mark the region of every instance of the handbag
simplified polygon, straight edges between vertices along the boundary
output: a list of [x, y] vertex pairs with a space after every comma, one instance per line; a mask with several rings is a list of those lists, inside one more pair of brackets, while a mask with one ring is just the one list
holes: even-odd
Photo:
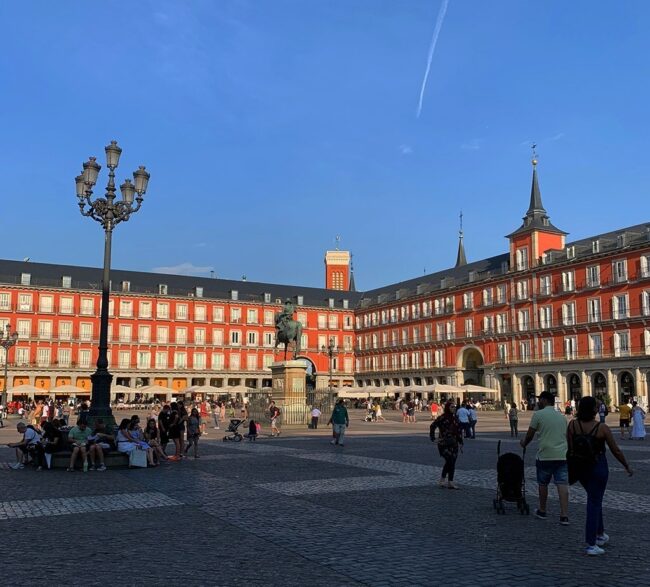
[[129, 467], [136, 467], [147, 468], [147, 454], [146, 450], [138, 449], [136, 448], [129, 453]]

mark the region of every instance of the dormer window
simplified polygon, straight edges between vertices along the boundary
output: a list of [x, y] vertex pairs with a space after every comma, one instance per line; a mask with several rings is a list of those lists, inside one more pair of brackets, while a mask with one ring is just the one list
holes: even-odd
[[130, 290], [130, 282], [128, 281], [123, 281], [121, 284], [121, 291], [124, 292], [129, 292]]
[[600, 252], [600, 244], [599, 240], [595, 240], [593, 241], [592, 242], [592, 253], [595, 254]]
[[335, 302], [334, 298], [329, 298], [328, 301], [328, 307], [330, 308], [334, 308], [334, 304]]
[[236, 301], [238, 300], [238, 290], [231, 290], [231, 300]]
[[575, 247], [573, 246], [568, 246], [566, 250], [566, 255], [567, 259], [571, 259], [575, 258]]
[[31, 284], [31, 274], [27, 273], [21, 273], [21, 285], [26, 286], [32, 285]]
[[197, 286], [195, 288], [195, 296], [198, 298], [202, 298], [203, 296], [203, 287]]
[[617, 247], [620, 248], [624, 247], [626, 245], [626, 241], [625, 234], [622, 234], [617, 236]]
[[297, 298], [297, 305], [303, 305], [304, 303], [304, 297], [302, 295], [298, 295]]
[[62, 287], [65, 288], [71, 288], [72, 286], [72, 281], [71, 276], [62, 276]]
[[342, 304], [344, 309], [348, 309], [349, 307], [349, 301], [347, 299], [343, 299]]
[[158, 287], [158, 294], [161, 295], [167, 295], [168, 293], [168, 286], [165, 284], [159, 284]]
[[527, 270], [528, 268], [528, 247], [524, 247], [517, 249], [515, 254], [516, 260], [516, 268], [518, 271]]
[[270, 303], [271, 301], [271, 293], [264, 293], [264, 302], [266, 303]]

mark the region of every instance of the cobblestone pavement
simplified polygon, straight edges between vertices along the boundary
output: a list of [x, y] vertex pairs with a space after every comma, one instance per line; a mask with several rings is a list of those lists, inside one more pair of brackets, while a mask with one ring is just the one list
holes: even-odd
[[[604, 557], [587, 558], [583, 553], [584, 491], [571, 487], [570, 527], [559, 526], [557, 501], [552, 490], [547, 521], [520, 515], [510, 503], [505, 516], [495, 515], [492, 506], [495, 484], [496, 441], [503, 438], [502, 452], [519, 449], [504, 432], [488, 432], [468, 441], [458, 463], [459, 492], [435, 487], [442, 463], [422, 424], [385, 433], [354, 421], [344, 448], [330, 446], [328, 429], [309, 435], [296, 431], [280, 438], [225, 444], [212, 434], [201, 440], [201, 457], [152, 469], [110, 470], [105, 472], [15, 471], [0, 466], [0, 529], [7, 538], [6, 557], [24, 562], [5, 566], [0, 585], [51, 583], [75, 585], [307, 585], [442, 585], [611, 586], [650, 583], [650, 446], [625, 440], [622, 445], [636, 473], [631, 479], [612, 461], [604, 521], [612, 540]], [[535, 507], [534, 444], [526, 457], [527, 490], [531, 509]], [[495, 415], [486, 430], [497, 430], [504, 423]], [[0, 462], [10, 462], [13, 452], [3, 447]]]

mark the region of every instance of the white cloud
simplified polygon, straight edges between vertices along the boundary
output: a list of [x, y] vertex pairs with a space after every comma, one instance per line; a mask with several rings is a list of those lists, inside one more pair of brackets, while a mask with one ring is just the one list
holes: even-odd
[[174, 266], [157, 267], [152, 269], [152, 272], [175, 275], [200, 275], [207, 274], [215, 268], [212, 266], [196, 266], [189, 262], [184, 262]]
[[413, 151], [411, 145], [401, 144], [398, 148], [402, 155], [408, 155], [412, 154]]
[[465, 143], [461, 144], [461, 149], [466, 150], [479, 150], [481, 147], [482, 142], [483, 144], [483, 139], [478, 138], [474, 138], [469, 141]]

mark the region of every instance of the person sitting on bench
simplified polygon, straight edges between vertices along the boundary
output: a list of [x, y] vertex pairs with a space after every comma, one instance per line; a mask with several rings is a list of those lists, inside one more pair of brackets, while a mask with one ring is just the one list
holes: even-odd
[[82, 460], [82, 467], [84, 472], [88, 472], [87, 449], [88, 438], [92, 435], [91, 431], [87, 426], [87, 421], [85, 418], [81, 418], [77, 421], [77, 425], [69, 431], [68, 438], [72, 451], [69, 464], [67, 471], [71, 472], [74, 471], [75, 463], [80, 456]]

